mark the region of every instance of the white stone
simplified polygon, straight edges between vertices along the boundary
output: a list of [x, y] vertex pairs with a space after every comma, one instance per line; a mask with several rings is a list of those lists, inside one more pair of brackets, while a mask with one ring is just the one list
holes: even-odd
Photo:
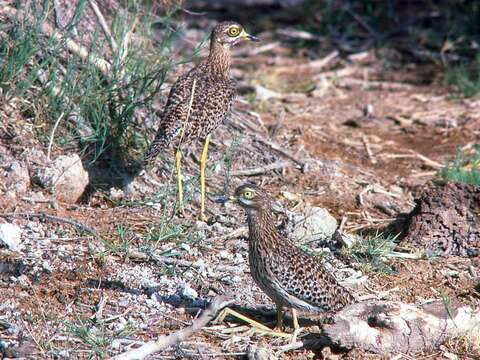
[[226, 250], [222, 250], [218, 253], [218, 257], [221, 259], [227, 260], [231, 260], [233, 257], [231, 253]]
[[293, 215], [293, 226], [292, 237], [298, 241], [302, 241], [310, 240], [308, 241], [321, 240], [331, 238], [337, 228], [337, 221], [326, 209], [318, 207], [310, 207], [305, 209], [304, 215], [299, 215], [297, 214]]
[[197, 297], [198, 299], [198, 295], [197, 291], [190, 287], [190, 284], [187, 283], [183, 285], [181, 289], [181, 296], [195, 300]]
[[235, 283], [240, 283], [242, 282], [242, 278], [240, 276], [236, 275], [232, 277], [232, 282]]
[[180, 243], [180, 248], [184, 250], [189, 254], [191, 254], [192, 250], [189, 244], [187, 243], [182, 243], [181, 245]]
[[2, 223], [0, 226], [0, 244], [6, 245], [9, 249], [14, 250], [17, 248], [21, 241], [21, 235], [22, 231], [21, 231], [20, 227], [14, 224], [6, 223]]
[[85, 190], [89, 182], [89, 177], [88, 173], [84, 168], [81, 160], [78, 154], [71, 154], [57, 157], [54, 161], [45, 167], [38, 170], [34, 178], [40, 185], [51, 190], [55, 194], [57, 199], [64, 202], [71, 203], [77, 202]]

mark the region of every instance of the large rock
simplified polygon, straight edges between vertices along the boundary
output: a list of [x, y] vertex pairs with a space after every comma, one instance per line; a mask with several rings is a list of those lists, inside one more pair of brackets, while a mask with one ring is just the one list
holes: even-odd
[[84, 192], [89, 182], [89, 177], [88, 173], [84, 168], [80, 157], [76, 154], [58, 156], [54, 161], [43, 168], [38, 169], [34, 177], [34, 181], [43, 187], [53, 192], [58, 200], [69, 203], [73, 203], [77, 202]]
[[291, 235], [293, 239], [300, 242], [309, 241], [325, 240], [331, 238], [337, 228], [337, 221], [326, 209], [318, 207], [307, 207], [303, 214], [293, 214], [289, 220], [292, 224], [292, 228]]
[[480, 207], [480, 186], [451, 182], [435, 181], [425, 185], [420, 196], [415, 199], [416, 206], [407, 216], [396, 224], [403, 232], [402, 245], [412, 245], [416, 248], [424, 249], [428, 256], [447, 256], [454, 255], [475, 257], [480, 255], [480, 219], [478, 215]]
[[0, 223], [0, 244], [8, 247], [9, 249], [14, 250], [17, 248], [21, 241], [21, 231], [20, 227], [14, 224], [6, 223]]

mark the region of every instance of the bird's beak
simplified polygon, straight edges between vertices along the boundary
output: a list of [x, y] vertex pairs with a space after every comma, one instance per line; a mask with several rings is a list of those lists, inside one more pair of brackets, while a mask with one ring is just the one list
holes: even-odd
[[256, 42], [261, 41], [256, 37], [254, 36], [249, 34], [244, 30], [241, 31], [240, 37], [245, 40]]
[[218, 198], [214, 201], [217, 203], [223, 204], [228, 203], [235, 203], [237, 202], [237, 198], [234, 196], [226, 197], [228, 196], [222, 196]]

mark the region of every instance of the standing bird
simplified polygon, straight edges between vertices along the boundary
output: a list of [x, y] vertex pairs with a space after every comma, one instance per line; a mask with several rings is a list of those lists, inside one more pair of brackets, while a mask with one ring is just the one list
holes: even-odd
[[333, 275], [316, 259], [297, 247], [291, 241], [279, 234], [275, 226], [272, 214], [272, 198], [257, 186], [250, 184], [244, 184], [236, 189], [235, 196], [222, 200], [237, 203], [246, 210], [249, 232], [249, 262], [252, 277], [256, 283], [273, 301], [277, 307], [277, 328], [282, 328], [283, 318], [283, 308], [288, 307], [292, 309], [292, 317], [295, 330], [299, 328], [296, 309], [313, 313], [336, 311], [356, 301], [348, 290], [339, 284]]
[[205, 169], [210, 135], [224, 120], [229, 113], [235, 96], [236, 88], [236, 83], [230, 76], [231, 47], [243, 41], [258, 41], [257, 38], [247, 33], [240, 24], [230, 21], [220, 23], [213, 28], [210, 39], [210, 51], [208, 57], [204, 59], [195, 67], [185, 74], [178, 78], [171, 88], [167, 102], [164, 109], [156, 136], [144, 156], [144, 167], [153, 161], [159, 153], [163, 151], [172, 144], [175, 148], [175, 158], [179, 211], [182, 215], [184, 211], [182, 178], [181, 169], [181, 146], [198, 139], [203, 139], [203, 148], [200, 161], [201, 204], [200, 219], [205, 221]]

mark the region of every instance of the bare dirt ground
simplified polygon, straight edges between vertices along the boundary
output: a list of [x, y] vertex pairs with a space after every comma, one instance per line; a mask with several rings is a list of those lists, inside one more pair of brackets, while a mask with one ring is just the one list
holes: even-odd
[[[471, 147], [480, 134], [480, 101], [452, 98], [440, 78], [433, 78], [436, 69], [409, 64], [387, 66], [389, 53], [371, 50], [348, 58], [335, 54], [322, 67], [317, 64], [336, 49], [317, 51], [318, 59], [305, 56], [283, 37], [275, 33], [260, 33], [263, 42], [258, 48], [237, 50], [233, 71], [243, 93], [228, 124], [214, 134], [210, 159], [214, 165], [209, 174], [210, 192], [221, 194], [228, 183], [228, 192], [244, 181], [254, 181], [267, 189], [290, 210], [299, 213], [309, 204], [326, 208], [336, 219], [346, 233], [362, 230], [382, 229], [399, 214], [411, 211], [415, 195], [459, 149]], [[5, 197], [8, 189], [2, 186], [1, 213], [46, 213], [73, 220], [96, 230], [102, 239], [65, 223], [24, 215], [2, 216], [3, 220], [19, 225], [22, 230], [22, 245], [15, 251], [0, 249], [0, 339], [3, 343], [5, 357], [50, 358], [97, 358], [110, 357], [138, 344], [185, 327], [216, 294], [225, 294], [235, 300], [235, 306], [261, 321], [273, 321], [274, 316], [260, 311], [273, 309], [273, 304], [253, 283], [249, 273], [245, 231], [236, 231], [245, 225], [243, 213], [238, 209], [208, 202], [212, 224], [196, 222], [197, 198], [193, 196], [186, 219], [170, 218], [168, 205], [155, 195], [159, 184], [173, 186], [175, 182], [154, 169], [138, 178], [118, 199], [112, 200], [112, 190], [98, 190], [80, 204], [58, 203], [49, 193], [29, 184], [27, 191], [17, 196]], [[341, 279], [366, 277], [366, 281], [354, 283], [351, 290], [358, 294], [418, 304], [431, 299], [457, 299], [474, 307], [480, 306], [478, 258], [387, 259], [394, 272], [388, 275], [367, 270], [350, 258], [335, 273]], [[151, 357], [161, 359], [244, 358], [252, 346], [269, 348], [285, 359], [325, 358], [325, 352], [306, 349], [282, 352], [285, 341], [246, 333], [225, 333], [225, 326], [213, 324], [181, 344]], [[0, 108], [4, 127], [19, 134], [14, 138], [1, 137], [3, 167], [7, 167], [20, 146], [45, 150], [45, 144], [32, 138], [27, 126], [33, 126], [12, 104]], [[478, 348], [462, 339], [455, 339], [425, 354], [400, 354], [395, 359], [428, 358], [479, 358]], [[344, 359], [379, 358], [383, 356], [353, 350], [349, 352], [334, 352]], [[233, 151], [230, 177], [225, 177], [224, 153], [230, 149], [234, 139], [240, 143]], [[197, 175], [198, 146], [186, 166], [186, 174], [194, 180]], [[256, 176], [235, 176], [236, 172], [254, 169]], [[196, 31], [189, 40], [194, 44], [203, 35]], [[265, 166], [276, 163], [278, 168], [265, 171]], [[231, 326], [239, 326], [232, 318]], [[178, 233], [171, 235], [177, 225]]]

